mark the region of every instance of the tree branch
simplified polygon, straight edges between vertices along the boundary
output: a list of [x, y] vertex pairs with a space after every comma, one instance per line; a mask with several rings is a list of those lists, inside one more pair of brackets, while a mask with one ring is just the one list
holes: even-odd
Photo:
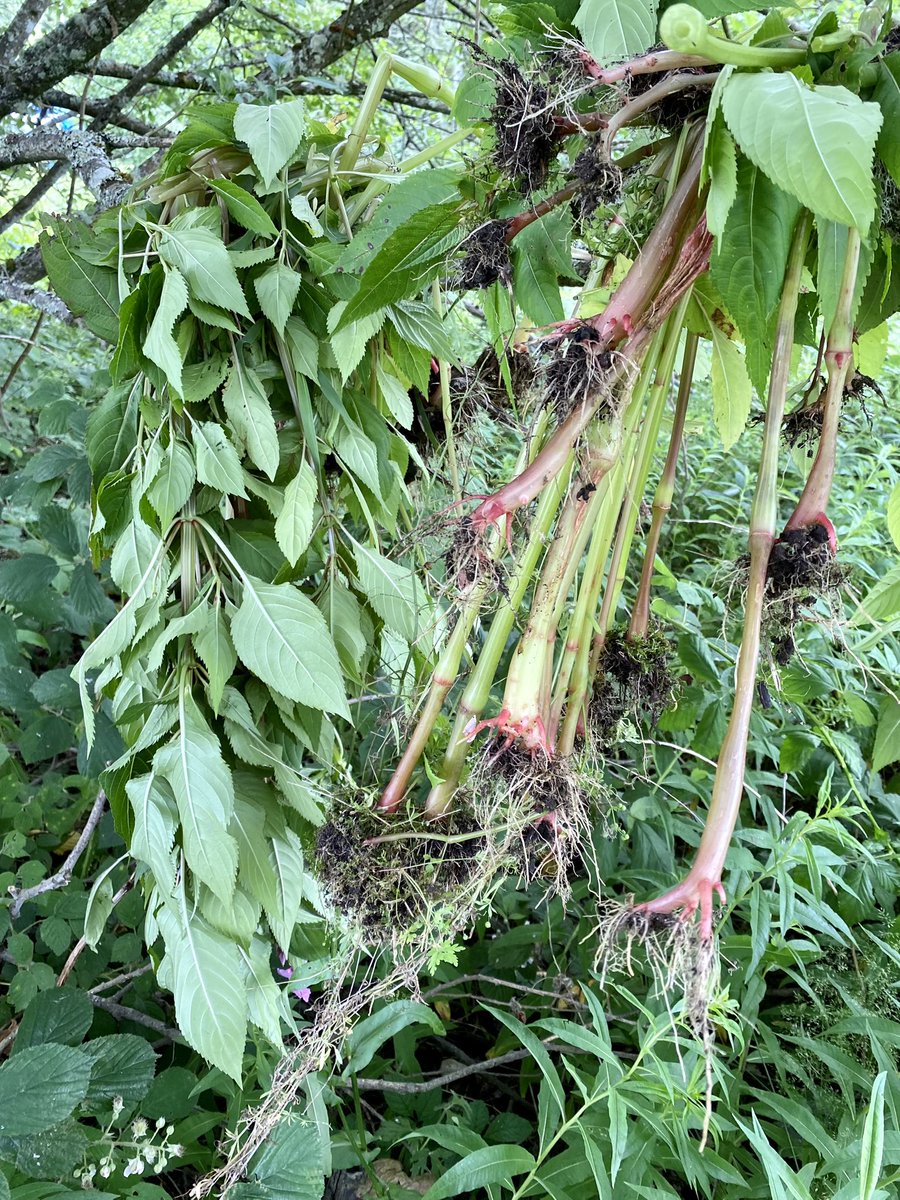
[[49, 4], [49, 0], [25, 0], [0, 37], [0, 70], [4, 71], [20, 52]]
[[9, 889], [13, 895], [13, 902], [10, 908], [10, 917], [12, 921], [18, 917], [24, 905], [38, 896], [54, 890], [60, 890], [68, 884], [72, 876], [74, 869], [85, 850], [103, 814], [106, 804], [106, 794], [100, 790], [77, 842], [59, 870], [30, 888], [24, 889]]
[[103, 138], [89, 130], [66, 130], [50, 127], [42, 127], [29, 133], [8, 135], [0, 140], [0, 167], [51, 160], [67, 159], [103, 208], [114, 206], [122, 201], [130, 185], [112, 165]]
[[530, 1051], [520, 1048], [490, 1060], [474, 1063], [422, 1082], [412, 1082], [357, 1078], [356, 1083], [359, 1091], [369, 1091], [390, 1092], [402, 1094], [417, 1094], [445, 1087], [471, 1075], [489, 1072], [496, 1068], [530, 1057]]
[[0, 234], [25, 217], [37, 204], [43, 197], [65, 174], [69, 169], [68, 163], [64, 161], [55, 164], [44, 176], [40, 178], [30, 190], [10, 207], [0, 218]]
[[151, 1016], [136, 1009], [121, 1005], [89, 991], [88, 996], [94, 1006], [108, 1013], [119, 1021], [129, 1021], [150, 1029], [170, 1041], [183, 1044], [184, 1039], [178, 1030], [168, 1026], [163, 1022]]
[[98, 121], [97, 130], [107, 124], [113, 125], [139, 135], [146, 135], [152, 133], [155, 127], [135, 117], [125, 115], [111, 109], [109, 100], [92, 100], [86, 97], [79, 97], [58, 89], [50, 89], [42, 94], [42, 102], [53, 108], [66, 109], [79, 116], [93, 117]]
[[[348, 7], [330, 24], [311, 34], [302, 42], [297, 43], [291, 48], [289, 71], [294, 78], [319, 73], [343, 55], [374, 38], [384, 36], [396, 20], [418, 5], [423, 0], [361, 0], [357, 3], [351, 0]], [[268, 68], [258, 77], [262, 83], [274, 81], [272, 70]]]
[[0, 85], [0, 117], [7, 115], [27, 102], [38, 98], [43, 91], [70, 75], [83, 70], [91, 60], [149, 7], [151, 0], [99, 0], [94, 4], [61, 23], [18, 57], [16, 63], [7, 70]]

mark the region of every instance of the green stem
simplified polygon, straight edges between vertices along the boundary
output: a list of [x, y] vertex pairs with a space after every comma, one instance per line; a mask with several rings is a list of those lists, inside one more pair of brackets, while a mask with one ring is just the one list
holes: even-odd
[[688, 403], [690, 398], [699, 335], [688, 331], [686, 336], [677, 397], [667, 457], [656, 490], [652, 506], [651, 526], [648, 536], [640, 582], [627, 634], [629, 640], [646, 637], [649, 623], [651, 584], [663, 524], [672, 504], [678, 457], [681, 445]]
[[660, 38], [673, 50], [682, 53], [699, 55], [714, 63], [761, 69], [768, 68], [783, 69], [804, 64], [807, 59], [806, 47], [796, 49], [745, 45], [716, 35], [708, 26], [706, 18], [699, 11], [687, 4], [679, 3], [667, 8], [660, 21]]
[[[460, 485], [453, 421], [453, 416], [450, 386], [449, 366], [445, 359], [438, 358], [443, 421], [446, 439], [447, 455], [453, 496], [456, 501], [461, 500], [462, 496]], [[443, 311], [440, 285], [436, 280], [432, 286], [433, 305], [440, 321], [443, 317]]]
[[779, 441], [789, 377], [794, 328], [802, 271], [811, 222], [810, 215], [804, 211], [797, 222], [784, 282], [776, 330], [761, 461], [751, 515], [749, 540], [750, 558], [743, 630], [737, 665], [734, 704], [718, 760], [709, 812], [694, 861], [684, 881], [660, 897], [638, 907], [652, 913], [669, 913], [681, 908], [690, 913], [700, 908], [700, 936], [705, 942], [712, 938], [712, 898], [714, 891], [724, 900], [721, 877], [743, 795], [748, 737], [756, 680], [767, 569], [776, 527]]

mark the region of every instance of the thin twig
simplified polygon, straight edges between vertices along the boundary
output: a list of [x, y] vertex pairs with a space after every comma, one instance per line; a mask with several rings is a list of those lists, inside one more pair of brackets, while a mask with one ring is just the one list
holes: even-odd
[[88, 990], [88, 994], [93, 996], [103, 991], [109, 990], [130, 982], [149, 973], [153, 970], [152, 964], [147, 963], [134, 970], [120, 974], [108, 980], [101, 982], [94, 987]]
[[[494, 1069], [530, 1057], [530, 1051], [521, 1048], [509, 1052], [494, 1059], [475, 1063], [422, 1082], [412, 1082], [357, 1078], [356, 1082], [360, 1091], [375, 1091], [408, 1094], [422, 1093], [444, 1087], [468, 1076], [490, 1072]], [[349, 1087], [349, 1083], [343, 1086]]]
[[59, 870], [30, 888], [24, 889], [10, 889], [14, 897], [10, 910], [11, 920], [15, 920], [26, 903], [40, 895], [65, 887], [71, 879], [74, 869], [85, 850], [103, 814], [106, 804], [106, 793], [101, 790], [98, 794], [84, 827], [75, 845]]
[[[82, 936], [73, 948], [56, 981], [56, 987], [64, 986], [79, 957], [87, 945], [86, 937]], [[133, 873], [113, 896], [110, 902], [110, 911], [112, 911], [118, 903], [131, 889], [134, 883]]]
[[118, 1004], [110, 1000], [92, 993], [88, 993], [92, 1003], [96, 1007], [108, 1013], [119, 1021], [129, 1021], [152, 1030], [168, 1040], [174, 1042], [183, 1043], [184, 1039], [178, 1030], [151, 1016], [136, 1009]]

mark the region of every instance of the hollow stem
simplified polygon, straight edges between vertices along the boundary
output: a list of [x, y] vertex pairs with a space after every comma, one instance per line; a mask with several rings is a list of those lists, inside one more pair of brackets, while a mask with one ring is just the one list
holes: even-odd
[[445, 813], [456, 791], [470, 744], [465, 733], [481, 714], [488, 701], [497, 666], [504, 651], [516, 614], [532, 578], [567, 486], [574, 456], [570, 450], [568, 462], [542, 494], [533, 518], [530, 535], [509, 582], [508, 596], [494, 614], [487, 637], [463, 693], [440, 771], [441, 781], [432, 788], [426, 803], [426, 815], [433, 818]]
[[807, 59], [807, 48], [784, 48], [746, 45], [714, 34], [702, 13], [688, 4], [679, 3], [667, 8], [660, 21], [660, 38], [675, 52], [702, 56], [713, 63], [761, 69], [767, 68], [782, 69], [803, 64]]
[[688, 331], [686, 335], [677, 397], [667, 457], [656, 490], [652, 506], [651, 526], [648, 535], [639, 587], [627, 633], [628, 641], [646, 637], [649, 623], [651, 582], [663, 524], [672, 504], [679, 450], [681, 445], [687, 408], [690, 397], [699, 335]]
[[834, 529], [826, 513], [834, 478], [837, 438], [843, 394], [849, 372], [852, 366], [852, 340], [853, 334], [852, 313], [861, 242], [859, 232], [850, 228], [836, 311], [828, 331], [824, 355], [827, 373], [827, 382], [822, 404], [822, 425], [816, 456], [797, 506], [786, 526], [787, 530], [802, 529], [814, 524], [822, 524], [827, 529], [832, 550], [836, 549]]
[[800, 280], [810, 226], [809, 213], [802, 213], [795, 230], [778, 315], [761, 459], [750, 521], [750, 562], [743, 630], [736, 671], [734, 704], [718, 759], [710, 807], [697, 853], [685, 880], [656, 899], [637, 907], [649, 913], [670, 913], [680, 908], [688, 915], [700, 908], [700, 936], [705, 942], [712, 938], [712, 897], [714, 892], [724, 899], [721, 876], [738, 815], [744, 784], [746, 754], [759, 654], [761, 625], [767, 569], [776, 529], [779, 439], [786, 399]]

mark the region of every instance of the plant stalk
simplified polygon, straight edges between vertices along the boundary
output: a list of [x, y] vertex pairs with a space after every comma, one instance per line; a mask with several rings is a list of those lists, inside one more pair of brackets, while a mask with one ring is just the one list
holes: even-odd
[[667, 9], [660, 20], [660, 38], [675, 52], [702, 56], [714, 63], [759, 69], [772, 68], [781, 70], [807, 63], [807, 47], [797, 49], [748, 45], [717, 36], [708, 26], [706, 17], [696, 9], [686, 3], [677, 3]]

